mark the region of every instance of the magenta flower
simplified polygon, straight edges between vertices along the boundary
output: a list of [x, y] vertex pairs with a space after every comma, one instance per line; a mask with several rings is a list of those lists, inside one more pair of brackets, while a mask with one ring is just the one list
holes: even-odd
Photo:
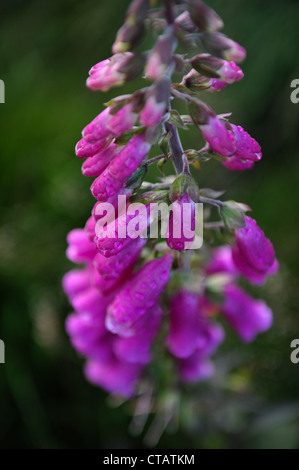
[[110, 257], [106, 257], [99, 253], [95, 256], [94, 265], [97, 270], [101, 276], [105, 279], [110, 280], [117, 280], [127, 272], [131, 268], [134, 266], [138, 259], [142, 249], [145, 245], [147, 240], [146, 238], [138, 238], [130, 241], [126, 245], [117, 255]]
[[97, 90], [106, 91], [113, 87], [120, 86], [126, 81], [126, 73], [121, 71], [122, 67], [132, 58], [133, 54], [129, 52], [116, 54], [110, 58], [98, 63], [91, 68], [89, 72], [89, 77], [86, 82], [87, 87], [93, 90]]
[[213, 254], [211, 259], [208, 264], [206, 270], [207, 274], [210, 275], [222, 273], [230, 275], [233, 280], [238, 278], [239, 272], [235, 265], [233, 261], [232, 254], [232, 250], [230, 246], [226, 245], [220, 247], [213, 250]]
[[118, 137], [124, 133], [130, 131], [133, 127], [136, 121], [138, 114], [134, 112], [132, 103], [128, 103], [122, 107], [119, 111], [111, 116], [107, 124], [107, 127], [114, 137]]
[[219, 91], [225, 87], [226, 87], [227, 83], [224, 81], [213, 78], [212, 79], [211, 78], [207, 84], [207, 91], [213, 92], [218, 91]]
[[209, 144], [213, 150], [223, 156], [228, 157], [234, 154], [235, 150], [235, 146], [234, 139], [232, 135], [228, 130], [223, 122], [216, 116], [210, 114], [208, 123], [203, 125], [200, 127], [204, 138]]
[[94, 257], [97, 251], [95, 245], [89, 240], [86, 232], [82, 229], [75, 229], [68, 233], [67, 240], [69, 245], [66, 252], [67, 257], [72, 261], [76, 263], [82, 263], [91, 261]]
[[154, 85], [150, 88], [146, 94], [146, 102], [144, 107], [140, 115], [140, 121], [144, 126], [148, 127], [153, 126], [160, 122], [163, 117], [164, 116], [169, 105], [170, 87], [170, 81], [167, 77], [163, 76], [157, 80]]
[[236, 244], [232, 250], [233, 260], [240, 273], [251, 282], [255, 284], [259, 284], [263, 283], [268, 275], [275, 274], [278, 269], [278, 263], [275, 258], [275, 254], [273, 246], [270, 240], [266, 238], [264, 233], [257, 224], [256, 221], [247, 216], [246, 217], [246, 226], [235, 231]]
[[93, 143], [90, 143], [86, 141], [86, 140], [82, 138], [76, 145], [75, 149], [76, 155], [80, 158], [86, 158], [91, 157], [103, 150], [109, 143], [109, 138], [104, 138]]
[[108, 330], [121, 336], [134, 336], [136, 327], [135, 323], [151, 309], [158, 301], [160, 295], [164, 289], [170, 277], [170, 271], [173, 259], [171, 255], [167, 254], [162, 257], [148, 262], [129, 280], [125, 286], [116, 296], [113, 302], [109, 305], [106, 320], [106, 326]]
[[74, 298], [76, 296], [80, 293], [88, 289], [90, 286], [91, 273], [89, 268], [85, 268], [83, 269], [75, 269], [68, 272], [64, 275], [62, 282], [63, 287], [64, 291], [70, 299]]
[[188, 358], [196, 352], [201, 358], [205, 358], [213, 354], [224, 338], [224, 332], [220, 326], [211, 322], [201, 310], [202, 299], [199, 297], [187, 291], [182, 291], [172, 298], [170, 306], [170, 330], [167, 339], [167, 344], [170, 351], [173, 355], [179, 358]]
[[173, 59], [173, 53], [175, 45], [173, 38], [172, 32], [170, 31], [160, 36], [155, 46], [149, 55], [145, 70], [145, 73], [148, 78], [152, 80], [156, 80], [166, 74], [168, 69], [172, 63]]
[[241, 68], [234, 63], [236, 62], [230, 61], [223, 61], [223, 65], [216, 71], [219, 75], [219, 79], [228, 83], [229, 84], [231, 84], [237, 81], [240, 81], [244, 76], [244, 74]]
[[108, 147], [92, 156], [87, 158], [84, 162], [82, 166], [82, 171], [83, 175], [91, 177], [95, 176], [99, 176], [108, 165], [119, 152], [121, 149], [117, 144], [111, 143]]
[[243, 160], [235, 156], [232, 156], [221, 162], [223, 166], [224, 166], [230, 170], [237, 170], [241, 171], [253, 168], [254, 164], [254, 161], [250, 160]]
[[172, 204], [169, 219], [169, 223], [166, 238], [167, 243], [170, 248], [178, 251], [182, 251], [187, 249], [191, 246], [194, 239], [195, 231], [195, 205], [194, 203], [187, 193], [186, 193], [181, 196]]
[[234, 156], [240, 159], [254, 161], [259, 161], [262, 157], [261, 148], [257, 141], [250, 136], [241, 126], [237, 126], [233, 124], [230, 125], [232, 129], [236, 146], [236, 150]]
[[[123, 188], [116, 194], [112, 196], [107, 198], [106, 202], [98, 201], [96, 202], [92, 210], [92, 217], [94, 218], [95, 222], [99, 220], [104, 217], [106, 218], [107, 222], [113, 218], [117, 217], [118, 211], [122, 212], [127, 206], [129, 202], [129, 199], [132, 193], [132, 189], [128, 188]], [[108, 203], [109, 205], [105, 204]]]
[[225, 301], [222, 309], [226, 320], [230, 325], [239, 335], [243, 341], [248, 342], [252, 341], [258, 333], [266, 332], [272, 326], [272, 311], [263, 301], [254, 299], [238, 287], [230, 285], [225, 288]]
[[88, 361], [85, 367], [85, 374], [88, 380], [94, 384], [100, 386], [109, 392], [115, 394], [119, 394], [125, 397], [129, 397], [133, 395], [143, 367], [141, 364], [127, 362], [119, 360], [116, 356], [111, 353], [111, 354], [107, 360], [103, 361], [92, 359]]
[[114, 352], [119, 359], [125, 358], [126, 362], [145, 364], [149, 363], [151, 359], [151, 346], [161, 325], [162, 317], [162, 311], [158, 305], [154, 305], [149, 311], [138, 320], [136, 321], [134, 326], [135, 332], [134, 336], [126, 337], [116, 336], [113, 345]]
[[185, 382], [196, 382], [205, 380], [209, 378], [213, 375], [214, 371], [214, 366], [212, 362], [209, 358], [203, 358], [197, 349], [192, 355], [185, 359], [178, 360], [178, 369], [181, 380]]
[[91, 192], [96, 199], [104, 201], [118, 193], [125, 185], [128, 179], [137, 169], [142, 162], [146, 157], [150, 149], [150, 145], [146, 140], [145, 135], [143, 132], [142, 134], [138, 134], [131, 138], [129, 142], [125, 145], [118, 155], [112, 161], [98, 178], [96, 178], [91, 186]]
[[82, 132], [83, 140], [87, 142], [92, 144], [96, 144], [97, 142], [108, 138], [110, 134], [107, 124], [111, 116], [109, 106], [97, 116], [84, 128]]
[[147, 229], [149, 226], [151, 221], [150, 214], [150, 205], [137, 204], [129, 214], [125, 209], [115, 220], [113, 219], [107, 224], [103, 224], [101, 219], [97, 222], [95, 230], [95, 236], [94, 240], [98, 250], [103, 256], [108, 257], [114, 256], [124, 249], [131, 241], [137, 238], [147, 238]]

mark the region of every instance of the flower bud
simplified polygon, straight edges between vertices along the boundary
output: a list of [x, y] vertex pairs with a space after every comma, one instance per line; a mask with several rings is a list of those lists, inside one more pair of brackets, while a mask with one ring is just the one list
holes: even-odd
[[246, 52], [244, 48], [234, 41], [225, 35], [221, 33], [217, 32], [218, 33], [203, 33], [201, 39], [203, 46], [208, 52], [217, 57], [219, 57], [228, 61], [233, 61], [238, 63], [243, 61], [246, 56]]
[[106, 108], [84, 128], [82, 132], [83, 138], [87, 143], [96, 144], [100, 140], [109, 138], [110, 131], [107, 127], [107, 123], [111, 117], [109, 108]]
[[214, 366], [212, 362], [208, 359], [201, 357], [200, 351], [195, 351], [194, 354], [187, 358], [179, 360], [178, 365], [179, 374], [182, 381], [190, 383], [195, 382], [206, 380], [212, 376], [214, 372]]
[[261, 148], [257, 141], [248, 134], [241, 126], [237, 126], [231, 123], [231, 128], [233, 132], [236, 148], [236, 152], [235, 150], [234, 156], [240, 159], [254, 161], [259, 161], [262, 157]]
[[150, 54], [146, 65], [145, 74], [150, 80], [155, 80], [162, 76], [166, 74], [167, 70], [171, 64], [173, 60], [173, 55], [176, 43], [176, 42], [171, 31], [167, 31], [166, 33], [160, 36], [156, 44]]
[[214, 115], [210, 115], [207, 123], [200, 126], [201, 131], [205, 140], [209, 143], [210, 147], [216, 152], [223, 156], [227, 157], [233, 155], [235, 150], [235, 146], [234, 139], [232, 135], [228, 130], [225, 125], [218, 117]]
[[200, 31], [215, 31], [221, 29], [223, 26], [223, 21], [216, 12], [205, 4], [205, 3], [198, 0], [188, 0], [188, 9], [192, 20], [196, 25]]
[[144, 62], [141, 55], [136, 55], [129, 52], [116, 54], [110, 58], [103, 61], [97, 64], [90, 69], [89, 74], [90, 75], [86, 82], [87, 87], [93, 90], [108, 91], [109, 89], [123, 85], [125, 82], [134, 79], [141, 72], [144, 65]]
[[109, 331], [127, 337], [135, 335], [135, 323], [151, 308], [156, 304], [160, 295], [164, 289], [169, 279], [173, 258], [169, 253], [160, 258], [150, 261], [144, 265], [116, 296], [112, 303], [109, 305], [106, 320], [106, 326]]
[[117, 113], [111, 115], [110, 119], [107, 123], [107, 127], [112, 134], [116, 137], [118, 137], [132, 129], [137, 119], [138, 115], [133, 109], [133, 103], [129, 102], [122, 107]]
[[140, 115], [140, 120], [141, 124], [147, 127], [153, 126], [159, 123], [162, 119], [165, 114], [167, 109], [169, 105], [170, 89], [170, 81], [168, 77], [165, 76], [158, 79], [149, 89], [146, 95], [146, 100], [145, 105]]
[[200, 54], [194, 57], [191, 61], [192, 67], [200, 73], [207, 77], [217, 78], [230, 84], [231, 84], [242, 79], [244, 75], [240, 67], [235, 64], [235, 62], [229, 61], [214, 57], [209, 54]]
[[257, 224], [255, 220], [247, 216], [245, 216], [246, 226], [242, 228], [235, 230], [236, 245], [232, 249], [233, 260], [236, 266], [242, 275], [254, 284], [259, 284], [263, 283], [268, 275], [275, 274], [278, 268], [278, 263], [275, 257], [275, 252], [271, 242]]
[[77, 295], [88, 289], [90, 286], [91, 273], [89, 268], [85, 268], [83, 269], [75, 269], [68, 272], [64, 275], [62, 282], [63, 289], [69, 299], [73, 298]]
[[220, 326], [208, 320], [201, 310], [201, 304], [204, 300], [196, 295], [186, 291], [181, 291], [172, 298], [170, 306], [170, 330], [167, 339], [167, 344], [169, 349], [172, 354], [179, 358], [185, 358], [189, 357], [196, 351], [200, 352], [200, 357], [205, 358], [214, 353], [217, 348], [224, 338], [224, 332]]
[[214, 78], [209, 78], [202, 75], [196, 72], [193, 68], [187, 75], [183, 77], [182, 85], [185, 86], [193, 91], [197, 91], [204, 90], [211, 92], [219, 91], [223, 88], [226, 87], [227, 83]]
[[87, 142], [86, 140], [82, 138], [76, 145], [75, 150], [76, 155], [80, 158], [86, 158], [94, 156], [96, 154], [106, 148], [106, 147], [109, 143], [109, 138], [104, 138], [101, 140], [91, 143]]
[[143, 365], [130, 363], [120, 360], [112, 354], [110, 354], [109, 358], [103, 361], [94, 359], [89, 360], [85, 366], [85, 373], [86, 377], [90, 382], [103, 388], [107, 391], [113, 394], [117, 394], [127, 398], [131, 397], [135, 393], [135, 389], [142, 370]]
[[241, 289], [232, 285], [228, 285], [225, 290], [225, 302], [222, 309], [226, 320], [230, 325], [239, 335], [244, 342], [249, 342], [253, 340], [257, 334], [267, 331], [272, 326], [272, 311], [262, 300], [256, 300], [251, 297]]
[[125, 246], [125, 248], [116, 255], [111, 257], [106, 257], [99, 253], [95, 256], [94, 265], [97, 270], [104, 279], [108, 280], [112, 280], [120, 278], [124, 273], [136, 263], [139, 257], [140, 253], [142, 249], [145, 245], [147, 240], [146, 238], [139, 238], [133, 239]]
[[87, 158], [84, 162], [82, 166], [82, 171], [83, 175], [90, 177], [99, 176], [108, 165], [119, 152], [121, 150], [119, 146], [113, 143], [111, 143], [107, 148], [91, 157]]
[[88, 262], [92, 261], [97, 251], [94, 243], [89, 240], [87, 234], [84, 229], [75, 229], [68, 233], [67, 240], [69, 245], [66, 252], [66, 256], [75, 263], [81, 263]]
[[113, 196], [118, 193], [119, 190], [124, 187], [129, 177], [132, 176], [142, 162], [146, 157], [150, 149], [150, 144], [146, 141], [145, 134], [137, 134], [131, 138], [129, 142], [125, 145], [118, 155], [114, 158], [108, 166], [98, 178], [96, 178], [91, 186], [91, 191], [95, 198], [104, 201], [109, 197]]
[[187, 193], [185, 193], [172, 203], [168, 227], [166, 235], [166, 240], [167, 244], [170, 248], [178, 251], [182, 251], [188, 249], [194, 240], [195, 232], [195, 205], [193, 201]]
[[125, 358], [126, 362], [133, 363], [148, 364], [151, 359], [151, 352], [150, 350], [153, 342], [160, 327], [162, 319], [162, 310], [158, 305], [154, 305], [150, 310], [135, 323], [135, 335], [130, 337], [124, 337], [116, 336], [113, 347], [114, 352], [119, 359]]
[[115, 41], [113, 45], [112, 49], [114, 53], [122, 53], [132, 49], [139, 43], [143, 36], [145, 27], [144, 26], [144, 21], [146, 17], [147, 12], [149, 8], [149, 0], [134, 0], [129, 7], [126, 15], [124, 24], [119, 30]]

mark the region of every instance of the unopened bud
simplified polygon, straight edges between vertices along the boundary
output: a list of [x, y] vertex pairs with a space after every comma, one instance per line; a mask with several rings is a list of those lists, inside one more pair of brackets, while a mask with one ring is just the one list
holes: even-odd
[[210, 92], [218, 91], [226, 86], [227, 84], [225, 81], [221, 81], [215, 78], [209, 78], [204, 76], [192, 69], [187, 75], [183, 77], [182, 85], [188, 88], [193, 91], [197, 91], [206, 90]]
[[126, 52], [130, 50], [135, 47], [139, 43], [143, 36], [145, 27], [144, 26], [144, 20], [146, 16], [149, 6], [149, 0], [134, 0], [131, 4], [128, 10], [126, 15], [124, 24], [119, 30], [117, 34], [116, 39], [111, 50], [115, 53]]
[[93, 90], [107, 91], [112, 88], [123, 85], [127, 81], [134, 79], [142, 70], [144, 63], [143, 56], [139, 54], [133, 54], [129, 52], [121, 54], [116, 54], [109, 59], [103, 61], [93, 66], [89, 72], [89, 77], [86, 83], [87, 87]]
[[231, 84], [242, 79], [244, 75], [241, 69], [232, 61], [228, 61], [218, 58], [214, 57], [209, 54], [200, 54], [194, 57], [190, 62], [195, 70], [207, 77], [217, 78], [227, 82]]
[[204, 33], [201, 38], [202, 44], [205, 49], [211, 54], [221, 58], [229, 61], [242, 62], [246, 56], [246, 52], [244, 48], [236, 42], [229, 38], [225, 35], [221, 33], [218, 32], [214, 33]]
[[169, 103], [170, 91], [170, 87], [171, 83], [168, 77], [165, 76], [158, 79], [149, 89], [146, 95], [146, 103], [141, 113], [140, 117], [140, 121], [144, 126], [148, 127], [153, 126], [159, 123], [166, 112]]
[[173, 60], [173, 53], [175, 48], [176, 42], [173, 36], [172, 31], [167, 31], [164, 35], [160, 36], [155, 46], [151, 52], [149, 56], [148, 61], [146, 67], [145, 73], [147, 77], [153, 80], [157, 79], [166, 73]]
[[200, 31], [217, 31], [223, 27], [223, 21], [215, 11], [209, 7], [203, 2], [196, 0], [189, 0], [188, 5], [189, 11], [191, 18]]

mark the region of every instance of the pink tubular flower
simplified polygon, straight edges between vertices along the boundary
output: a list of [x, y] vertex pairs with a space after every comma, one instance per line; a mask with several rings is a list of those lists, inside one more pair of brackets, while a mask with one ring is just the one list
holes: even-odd
[[250, 160], [243, 160], [235, 156], [232, 156], [221, 162], [223, 166], [224, 166], [230, 170], [237, 170], [241, 171], [249, 169], [252, 169], [254, 165], [254, 161]]
[[144, 107], [140, 115], [140, 121], [145, 127], [153, 126], [159, 123], [165, 114], [166, 111], [169, 104], [170, 86], [170, 82], [169, 77], [163, 76], [155, 82], [155, 83], [148, 91], [146, 95], [146, 102]]
[[150, 52], [146, 66], [145, 73], [148, 78], [152, 80], [156, 80], [166, 74], [167, 70], [171, 64], [173, 60], [173, 53], [175, 46], [175, 42], [171, 31], [170, 31], [160, 36], [155, 46], [151, 52]]
[[222, 310], [227, 321], [230, 325], [240, 336], [244, 342], [249, 342], [253, 340], [258, 333], [264, 332], [270, 328], [272, 324], [272, 311], [263, 301], [254, 299], [238, 287], [230, 285], [225, 288], [225, 301]]
[[172, 298], [170, 306], [170, 330], [167, 339], [167, 344], [170, 351], [173, 355], [179, 358], [187, 358], [196, 352], [202, 359], [207, 357], [214, 353], [217, 348], [224, 338], [224, 332], [220, 326], [208, 320], [201, 310], [201, 298], [187, 291], [182, 291]]
[[95, 227], [96, 223], [92, 215], [87, 221], [84, 228], [85, 231], [89, 240], [89, 241], [93, 242], [94, 241], [95, 233]]
[[66, 252], [67, 257], [72, 261], [76, 263], [82, 263], [92, 261], [97, 251], [95, 245], [89, 240], [87, 235], [84, 229], [75, 229], [68, 233], [67, 240], [69, 245]]
[[230, 132], [233, 137], [236, 147], [234, 155], [221, 162], [226, 167], [231, 170], [242, 170], [251, 169], [253, 166], [255, 161], [259, 161], [262, 157], [261, 149], [259, 145], [256, 140], [251, 137], [242, 127], [231, 124], [232, 132]]
[[182, 251], [189, 248], [191, 246], [194, 239], [195, 229], [195, 205], [194, 203], [187, 193], [186, 193], [181, 196], [172, 204], [167, 233], [166, 238], [167, 243], [170, 248], [178, 251]]
[[256, 221], [247, 216], [246, 217], [246, 226], [235, 231], [236, 245], [233, 247], [232, 252], [233, 260], [240, 273], [251, 282], [255, 284], [259, 284], [263, 283], [268, 275], [275, 274], [278, 269], [278, 263], [275, 258], [275, 254], [273, 246], [271, 242], [257, 224]]
[[162, 257], [151, 261], [147, 263], [129, 280], [125, 286], [116, 296], [112, 303], [109, 305], [106, 320], [106, 326], [108, 330], [121, 336], [134, 336], [135, 332], [135, 323], [151, 308], [156, 304], [170, 277], [170, 271], [173, 259], [169, 253]]
[[114, 352], [119, 359], [125, 358], [126, 362], [135, 363], [146, 364], [150, 362], [151, 358], [150, 350], [153, 342], [160, 327], [162, 319], [162, 311], [158, 305], [154, 305], [150, 310], [135, 323], [135, 335], [130, 337], [124, 337], [116, 336], [114, 342], [114, 347], [113, 345]]
[[97, 270], [102, 277], [107, 280], [113, 280], [117, 279], [121, 276], [137, 262], [139, 256], [142, 249], [146, 243], [146, 238], [138, 238], [134, 240], [131, 240], [121, 252], [114, 256], [108, 258], [104, 256], [100, 253], [97, 254], [94, 260], [94, 265]]
[[219, 80], [214, 78], [211, 78], [207, 84], [207, 91], [212, 92], [219, 91], [225, 87], [226, 87], [227, 83], [224, 81]]
[[110, 58], [98, 63], [91, 68], [89, 72], [89, 77], [86, 82], [87, 87], [92, 90], [96, 90], [107, 91], [112, 87], [121, 86], [125, 82], [126, 78], [126, 74], [120, 71], [121, 67], [134, 55], [128, 51], [127, 53], [123, 53], [116, 54]]
[[180, 359], [178, 362], [178, 367], [180, 378], [185, 382], [196, 382], [205, 380], [209, 378], [213, 375], [214, 371], [214, 366], [212, 362], [207, 358], [202, 358], [199, 351], [195, 351], [191, 356], [185, 359]]
[[91, 177], [95, 176], [99, 176], [112, 160], [119, 152], [121, 149], [117, 144], [111, 143], [108, 147], [92, 156], [87, 158], [84, 162], [82, 166], [82, 171], [83, 175]]
[[219, 75], [219, 79], [228, 83], [228, 84], [232, 84], [237, 81], [240, 81], [244, 76], [244, 74], [241, 68], [236, 65], [235, 62], [231, 61], [223, 61], [223, 65], [216, 71]]
[[[129, 201], [129, 199], [132, 193], [132, 189], [128, 188], [121, 189], [117, 194], [107, 199], [104, 203], [101, 201], [96, 202], [92, 210], [92, 216], [96, 222], [105, 216], [107, 222], [112, 218], [114, 218], [125, 209]], [[106, 206], [108, 202], [109, 206]]]
[[109, 138], [110, 132], [107, 127], [107, 123], [111, 116], [109, 106], [97, 116], [84, 128], [82, 132], [83, 138], [86, 142], [94, 144], [101, 140]]
[[235, 145], [234, 140], [232, 134], [228, 130], [223, 122], [216, 116], [210, 114], [208, 123], [200, 126], [203, 136], [209, 144], [213, 150], [223, 156], [228, 157], [234, 154], [235, 149]]
[[119, 394], [125, 397], [129, 397], [133, 395], [143, 366], [140, 364], [124, 362], [115, 357], [112, 353], [106, 361], [98, 361], [94, 359], [88, 361], [85, 367], [85, 374], [88, 380], [94, 384], [102, 387], [107, 391], [114, 394]]
[[239, 274], [239, 272], [235, 265], [233, 261], [232, 255], [232, 251], [231, 246], [225, 245], [220, 247], [213, 250], [213, 254], [211, 259], [207, 266], [206, 271], [208, 275], [223, 273], [228, 274], [231, 276], [233, 280], [237, 278]]
[[116, 220], [112, 220], [107, 224], [103, 224], [101, 220], [97, 222], [95, 230], [95, 241], [97, 249], [103, 256], [108, 257], [114, 256], [124, 249], [133, 239], [140, 238], [147, 238], [147, 229], [149, 226], [151, 221], [150, 214], [150, 205], [137, 204], [134, 208], [134, 210], [129, 213], [125, 210], [120, 214], [118, 216]]
[[109, 138], [104, 138], [101, 140], [97, 141], [94, 143], [90, 143], [86, 141], [86, 140], [82, 138], [76, 145], [75, 150], [76, 155], [80, 158], [86, 158], [91, 157], [103, 150], [109, 143]]
[[88, 289], [90, 286], [90, 271], [87, 267], [83, 269], [75, 269], [70, 271], [65, 274], [62, 281], [63, 289], [69, 298], [70, 299], [74, 298], [77, 295]]
[[120, 189], [124, 187], [128, 179], [137, 169], [142, 162], [146, 157], [150, 149], [150, 145], [146, 140], [145, 133], [134, 135], [98, 178], [96, 178], [91, 186], [91, 192], [96, 199], [104, 201], [118, 193]]
[[136, 121], [138, 114], [133, 111], [133, 103], [128, 103], [122, 107], [118, 112], [112, 115], [107, 124], [109, 131], [116, 137], [118, 137], [124, 133], [130, 131], [134, 125]]
[[236, 150], [234, 154], [235, 157], [240, 159], [254, 161], [259, 161], [262, 157], [261, 148], [257, 141], [250, 136], [241, 126], [237, 126], [233, 124], [231, 124], [232, 129], [236, 146]]

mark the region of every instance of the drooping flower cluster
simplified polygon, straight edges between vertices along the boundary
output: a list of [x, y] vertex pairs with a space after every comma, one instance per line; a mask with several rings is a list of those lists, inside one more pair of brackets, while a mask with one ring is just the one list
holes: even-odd
[[[134, 93], [117, 97], [83, 129], [82, 138], [76, 145], [76, 154], [83, 161], [82, 174], [93, 179], [90, 190], [96, 201], [84, 229], [75, 229], [69, 233], [67, 255], [70, 260], [84, 266], [66, 273], [63, 280], [63, 287], [74, 310], [67, 318], [66, 328], [75, 349], [86, 358], [85, 375], [90, 381], [111, 393], [128, 397], [134, 395], [137, 386], [153, 357], [152, 350], [157, 335], [161, 336], [159, 361], [163, 361], [163, 348], [167, 348], [176, 364], [179, 378], [187, 383], [202, 380], [212, 375], [213, 365], [210, 358], [224, 339], [224, 329], [216, 321], [220, 315], [245, 343], [271, 327], [272, 311], [263, 301], [253, 299], [237, 285], [239, 276], [254, 284], [260, 284], [279, 269], [273, 246], [253, 219], [245, 215], [249, 207], [233, 201], [216, 200], [214, 191], [200, 189], [190, 173], [190, 165], [198, 166], [199, 162], [214, 158], [231, 171], [250, 169], [262, 157], [260, 145], [240, 126], [230, 123], [224, 115], [218, 115], [202, 99], [202, 91], [217, 91], [243, 78], [243, 72], [237, 64], [247, 55], [242, 47], [219, 31], [224, 26], [221, 18], [203, 2], [196, 0], [175, 1], [163, 0], [161, 8], [151, 8], [149, 0], [133, 0], [113, 46], [113, 56], [93, 66], [86, 84], [92, 90], [106, 91], [124, 84], [144, 72], [145, 86]], [[217, 247], [205, 246], [204, 256], [197, 257], [196, 232], [200, 212], [196, 211], [198, 204], [217, 206], [221, 220], [212, 223], [204, 213], [203, 230], [226, 231], [231, 243]], [[201, 149], [183, 150], [177, 127], [185, 129], [191, 122], [196, 126], [205, 142]], [[171, 159], [177, 174], [152, 184], [144, 181], [149, 165], [158, 162], [160, 170]], [[157, 30], [158, 38], [151, 51], [143, 53], [131, 52], [142, 40], [147, 23]], [[183, 100], [188, 106], [190, 116], [181, 115], [171, 107], [173, 97]], [[172, 202], [170, 213], [153, 215], [152, 206], [153, 202], [169, 206]], [[188, 50], [190, 45], [200, 44], [206, 52], [189, 58]], [[174, 69], [181, 74], [181, 83], [172, 83], [171, 76]], [[185, 49], [184, 55], [176, 54], [177, 42]], [[159, 153], [148, 160], [149, 153], [159, 147]], [[211, 293], [216, 284], [219, 296], [214, 299]], [[151, 237], [153, 224], [156, 224], [156, 237]]]

